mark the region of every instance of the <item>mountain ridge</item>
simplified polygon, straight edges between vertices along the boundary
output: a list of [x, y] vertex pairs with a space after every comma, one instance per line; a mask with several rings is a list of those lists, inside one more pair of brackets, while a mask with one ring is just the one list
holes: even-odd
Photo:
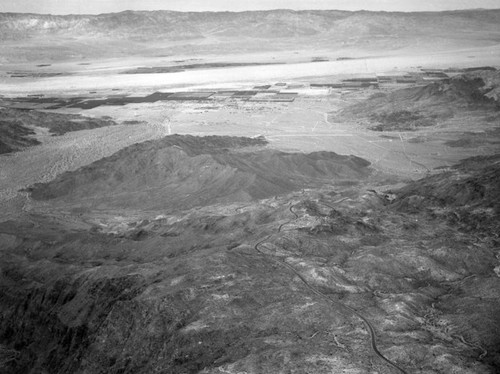
[[[283, 9], [267, 11], [223, 12], [132, 11], [125, 11], [117, 13], [105, 13], [97, 15], [58, 15], [27, 13], [0, 13], [0, 34], [3, 40], [16, 40], [33, 38], [39, 35], [55, 35], [66, 32], [66, 36], [105, 35], [112, 37], [132, 37], [138, 33], [158, 38], [167, 35], [174, 39], [181, 35], [191, 38], [205, 37], [207, 35], [265, 37], [294, 37], [306, 35], [339, 34], [341, 37], [376, 34], [401, 36], [401, 34], [418, 32], [422, 34], [454, 32], [459, 33], [478, 31], [500, 32], [497, 26], [500, 22], [500, 10], [479, 10], [405, 13], [401, 12], [342, 11], [332, 10], [306, 10], [296, 11]], [[230, 29], [224, 30], [213, 29], [223, 26]]]
[[37, 184], [30, 189], [34, 200], [56, 200], [62, 203], [95, 204], [98, 200], [100, 206], [107, 205], [117, 207], [129, 206], [154, 208], [165, 207], [169, 209], [201, 206], [215, 202], [251, 201], [255, 199], [266, 198], [320, 184], [364, 179], [370, 175], [369, 162], [356, 156], [343, 156], [332, 152], [288, 153], [262, 148], [268, 142], [263, 138], [245, 138], [218, 136], [198, 137], [187, 135], [171, 135], [159, 140], [146, 142], [127, 147], [111, 156], [75, 171], [62, 174], [48, 185]]

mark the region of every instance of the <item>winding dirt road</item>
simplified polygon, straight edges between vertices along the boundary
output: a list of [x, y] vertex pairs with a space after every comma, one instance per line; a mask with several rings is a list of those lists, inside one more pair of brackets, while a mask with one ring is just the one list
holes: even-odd
[[[286, 268], [295, 274], [310, 291], [321, 298], [347, 311], [362, 321], [370, 336], [370, 345], [374, 354], [393, 368], [404, 374], [409, 374], [409, 373], [392, 361], [383, 355], [378, 348], [377, 343], [377, 339], [375, 330], [371, 322], [356, 310], [349, 306], [331, 298], [327, 295], [323, 293], [309, 283], [302, 274], [291, 265], [286, 262], [264, 252], [260, 248], [263, 244], [276, 234], [274, 233], [268, 235], [255, 244], [254, 248], [260, 255], [265, 257], [282, 267]], [[299, 215], [293, 209], [295, 205], [290, 205], [289, 210], [295, 217], [295, 218], [280, 225], [277, 232], [281, 232], [282, 227], [298, 219]]]

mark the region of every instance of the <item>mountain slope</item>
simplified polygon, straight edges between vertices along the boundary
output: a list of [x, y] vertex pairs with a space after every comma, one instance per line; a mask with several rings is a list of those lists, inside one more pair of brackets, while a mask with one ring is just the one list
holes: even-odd
[[263, 139], [236, 138], [215, 136], [203, 138], [175, 135], [158, 140], [138, 144], [124, 149], [111, 156], [73, 172], [64, 173], [48, 184], [38, 184], [32, 187], [32, 197], [37, 200], [52, 200], [52, 204], [75, 204], [86, 207], [145, 208], [173, 209], [186, 208], [218, 202], [247, 201], [264, 198], [324, 183], [333, 183], [337, 181], [362, 179], [370, 174], [369, 162], [354, 156], [343, 156], [330, 152], [319, 152], [308, 154], [282, 152], [254, 147], [266, 144]]
[[52, 135], [62, 135], [68, 132], [91, 129], [108, 126], [116, 125], [117, 123], [110, 119], [100, 118], [91, 118], [78, 115], [55, 113], [49, 113], [33, 110], [29, 111], [9, 108], [0, 108], [0, 154], [18, 151], [30, 146], [36, 145], [41, 143], [32, 135], [35, 135], [34, 127], [47, 128]]
[[[499, 155], [465, 160], [450, 172], [428, 177], [399, 189], [393, 202], [366, 191], [367, 185], [314, 189], [240, 205], [221, 205], [181, 212], [165, 211], [160, 215], [97, 215], [93, 221], [80, 221], [78, 217], [36, 214], [0, 223], [0, 357], [1, 373], [139, 373], [166, 372], [174, 374], [203, 373], [396, 373], [373, 349], [374, 344], [382, 355], [408, 373], [423, 374], [491, 374], [499, 372], [500, 263], [498, 249], [499, 215], [482, 211], [486, 219], [478, 230], [470, 230], [462, 215], [462, 203], [477, 209], [498, 206]], [[257, 144], [217, 137], [206, 143], [230, 145], [233, 155]], [[175, 150], [200, 139], [176, 137], [167, 140]], [[209, 155], [219, 157], [229, 153], [214, 146]], [[482, 186], [483, 194], [476, 194], [469, 186]], [[115, 222], [122, 223], [118, 228], [107, 225]], [[367, 324], [376, 332], [370, 336]]]
[[[500, 71], [493, 69], [491, 70], [479, 70], [458, 75], [454, 77], [422, 86], [417, 86], [395, 90], [389, 93], [377, 93], [367, 99], [349, 106], [334, 114], [338, 121], [363, 118], [366, 123], [376, 124], [370, 128], [377, 131], [412, 131], [427, 127], [435, 127], [448, 118], [470, 115], [483, 115], [492, 119], [488, 125], [490, 131], [498, 131], [498, 111], [500, 107], [499, 95], [500, 89]], [[479, 128], [479, 123], [475, 123], [476, 132]]]
[[465, 231], [479, 233], [487, 232], [493, 239], [500, 231], [500, 154], [489, 156], [479, 156], [467, 159], [456, 165], [448, 171], [416, 181], [396, 192], [398, 198], [393, 202], [393, 206], [402, 211], [409, 212], [419, 212], [427, 210], [431, 219], [441, 218]]

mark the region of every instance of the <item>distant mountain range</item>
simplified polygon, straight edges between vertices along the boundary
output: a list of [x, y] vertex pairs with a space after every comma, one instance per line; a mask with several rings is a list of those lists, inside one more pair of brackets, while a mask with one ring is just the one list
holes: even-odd
[[298, 11], [284, 10], [237, 12], [193, 12], [151, 11], [127, 11], [116, 13], [93, 15], [52, 15], [5, 13], [0, 13], [0, 40], [19, 40], [40, 37], [80, 37], [84, 36], [131, 39], [176, 40], [205, 38], [210, 36], [223, 38], [246, 37], [261, 38], [332, 37], [336, 39], [367, 36], [374, 37], [378, 36], [382, 37], [429, 36], [458, 38], [479, 32], [485, 33], [496, 40], [500, 40], [500, 10], [474, 10], [441, 12], [397, 13], [360, 11], [354, 12], [330, 10]]
[[42, 61], [46, 62], [138, 56], [142, 57], [191, 56], [216, 55], [228, 56], [234, 54], [288, 51], [309, 51], [312, 59], [320, 51], [331, 51], [338, 57], [351, 55], [350, 50], [355, 50], [357, 55], [375, 55], [404, 48], [410, 48], [419, 51], [459, 49], [494, 46], [500, 43], [500, 9], [440, 12], [410, 13], [328, 11], [300, 11], [284, 10], [241, 12], [207, 12], [133, 11], [96, 15], [50, 15], [7, 13], [0, 13], [0, 63], [12, 63]]

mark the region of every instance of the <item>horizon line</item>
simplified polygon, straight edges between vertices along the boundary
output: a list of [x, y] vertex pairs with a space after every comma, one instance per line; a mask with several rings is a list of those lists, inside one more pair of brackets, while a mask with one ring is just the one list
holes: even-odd
[[26, 11], [26, 12], [19, 11], [11, 12], [0, 11], [0, 14], [27, 14], [45, 16], [95, 16], [113, 14], [117, 14], [129, 12], [150, 12], [148, 13], [159, 12], [186, 13], [248, 13], [267, 12], [280, 11], [303, 12], [308, 12], [312, 11], [325, 12], [334, 11], [350, 13], [362, 12], [375, 13], [404, 13], [408, 14], [413, 13], [445, 13], [471, 11], [492, 11], [500, 10], [500, 6], [497, 8], [467, 8], [443, 10], [421, 10], [417, 11], [391, 10], [370, 10], [362, 9], [354, 10], [332, 9], [301, 9], [281, 8], [269, 9], [247, 10], [236, 11], [232, 10], [199, 10], [185, 11], [165, 9], [158, 9], [154, 10], [146, 9], [128, 9], [115, 12], [93, 13], [39, 13]]

